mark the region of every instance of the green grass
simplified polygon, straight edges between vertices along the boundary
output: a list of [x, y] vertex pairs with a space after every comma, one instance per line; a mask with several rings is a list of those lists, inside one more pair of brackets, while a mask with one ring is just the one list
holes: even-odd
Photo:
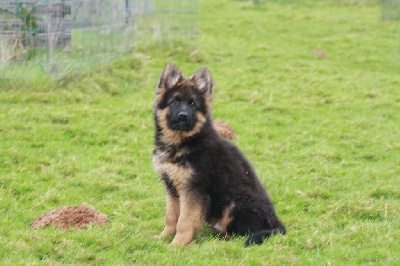
[[[399, 21], [381, 21], [380, 5], [373, 1], [334, 1], [326, 2], [266, 1], [255, 7], [251, 1], [205, 0], [199, 2], [199, 48], [195, 50], [177, 44], [172, 49], [152, 47], [140, 50], [136, 54], [99, 68], [89, 76], [35, 88], [19, 86], [0, 89], [0, 264], [59, 264], [63, 263], [146, 264], [297, 264], [399, 264], [400, 213], [400, 28]], [[164, 225], [164, 194], [163, 187], [151, 165], [153, 138], [152, 104], [158, 75], [168, 61], [173, 61], [188, 75], [204, 65], [209, 66], [218, 86], [213, 106], [214, 117], [229, 122], [240, 137], [235, 142], [252, 162], [275, 204], [278, 214], [288, 227], [288, 235], [272, 237], [262, 245], [243, 249], [244, 237], [221, 238], [205, 227], [198, 233], [194, 243], [186, 247], [169, 246], [170, 239], [155, 241], [151, 237], [161, 232]], [[104, 227], [64, 231], [51, 227], [35, 231], [29, 226], [29, 222], [50, 209], [85, 203], [109, 216], [109, 223]], [[311, 54], [314, 50], [324, 51], [326, 58]]]

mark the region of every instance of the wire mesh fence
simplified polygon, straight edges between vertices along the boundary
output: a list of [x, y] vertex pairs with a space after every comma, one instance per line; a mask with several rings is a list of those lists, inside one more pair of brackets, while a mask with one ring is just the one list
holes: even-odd
[[400, 20], [400, 0], [381, 0], [382, 8], [382, 19], [385, 20]]
[[128, 52], [133, 52], [134, 48], [146, 45], [153, 42], [181, 40], [196, 46], [198, 29], [197, 22], [197, 0], [49, 0], [11, 1], [0, 0], [0, 83], [14, 80], [55, 79], [80, 74], [103, 61], [109, 60]]

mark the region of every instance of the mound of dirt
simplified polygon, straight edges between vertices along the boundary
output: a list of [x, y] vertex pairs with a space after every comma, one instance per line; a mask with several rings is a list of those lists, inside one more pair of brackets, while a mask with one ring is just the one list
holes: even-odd
[[317, 56], [322, 57], [324, 58], [328, 56], [327, 55], [325, 52], [317, 50], [314, 50], [309, 53]]
[[215, 121], [214, 122], [214, 127], [219, 135], [227, 139], [235, 139], [238, 137], [235, 132], [230, 126], [227, 122], [221, 120], [217, 120]]
[[30, 225], [36, 230], [42, 227], [53, 225], [61, 228], [62, 229], [66, 230], [70, 227], [78, 228], [80, 229], [84, 228], [90, 224], [96, 224], [100, 227], [107, 223], [107, 215], [97, 212], [91, 208], [85, 205], [80, 205], [76, 206], [64, 207], [50, 211], [39, 217], [34, 220]]

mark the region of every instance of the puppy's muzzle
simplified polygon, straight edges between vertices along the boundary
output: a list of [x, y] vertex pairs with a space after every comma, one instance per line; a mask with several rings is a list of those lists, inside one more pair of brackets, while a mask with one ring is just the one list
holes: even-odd
[[184, 111], [181, 111], [178, 115], [178, 122], [181, 123], [187, 123], [188, 121], [188, 113]]

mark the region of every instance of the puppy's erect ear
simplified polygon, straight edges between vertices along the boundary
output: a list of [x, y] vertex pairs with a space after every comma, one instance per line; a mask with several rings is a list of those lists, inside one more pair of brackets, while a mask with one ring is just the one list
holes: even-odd
[[211, 76], [209, 69], [206, 67], [201, 67], [196, 73], [189, 77], [189, 80], [193, 81], [197, 86], [197, 87], [201, 92], [206, 94], [207, 98], [209, 98], [212, 100], [214, 93], [214, 82]]
[[179, 82], [183, 81], [184, 77], [182, 73], [175, 64], [170, 62], [167, 65], [160, 76], [156, 89], [156, 92], [159, 93], [165, 92], [173, 87]]
[[209, 69], [206, 67], [201, 67], [196, 73], [189, 77], [189, 80], [193, 81], [201, 92], [208, 92], [209, 94], [213, 94], [213, 90], [212, 92], [213, 86], [213, 82]]

